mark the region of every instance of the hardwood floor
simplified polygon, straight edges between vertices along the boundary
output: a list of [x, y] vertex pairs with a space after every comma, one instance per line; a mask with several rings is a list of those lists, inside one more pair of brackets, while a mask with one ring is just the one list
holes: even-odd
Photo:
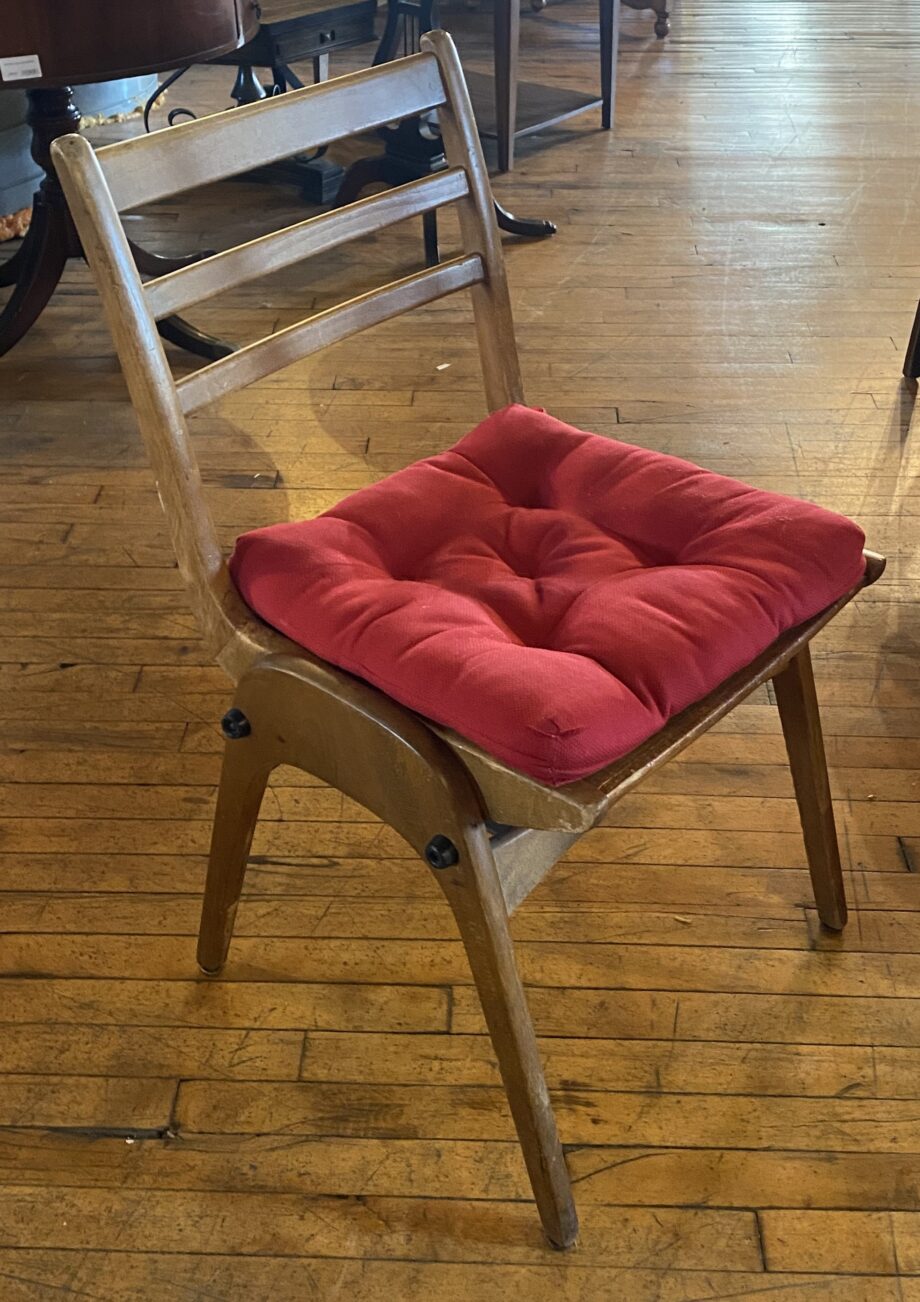
[[[649, 14], [624, 11], [616, 133], [605, 137], [592, 116], [519, 146], [519, 165], [494, 188], [514, 211], [559, 222], [554, 240], [507, 244], [528, 398], [567, 420], [851, 513], [889, 559], [888, 574], [821, 635], [814, 649], [852, 916], [842, 939], [817, 929], [775, 707], [765, 691], [624, 801], [524, 905], [513, 924], [584, 1223], [580, 1247], [564, 1256], [545, 1247], [459, 940], [427, 870], [362, 809], [294, 772], [280, 771], [266, 801], [229, 967], [219, 983], [197, 977], [193, 949], [228, 684], [203, 657], [162, 527], [160, 511], [87, 271], [74, 265], [41, 324], [0, 365], [0, 676], [6, 727], [0, 759], [0, 1022], [0, 1298], [404, 1302], [688, 1302], [732, 1298], [920, 1302], [920, 643], [916, 419], [899, 370], [920, 290], [920, 12], [899, 0], [676, 0], [671, 38], [656, 43]], [[483, 414], [466, 303], [451, 300], [332, 350], [194, 419], [197, 441], [222, 535], [327, 507], [347, 492], [453, 441]], [[240, 340], [421, 262], [419, 223], [205, 305], [195, 322]], [[199, 249], [303, 214], [293, 191], [238, 183], [159, 205], [131, 222], [131, 234], [161, 251]], [[523, 15], [523, 74], [580, 87], [596, 76], [594, 8], [579, 2]], [[216, 110], [229, 98], [226, 71], [193, 71], [169, 101]], [[489, 16], [447, 11], [471, 67], [485, 67]]]

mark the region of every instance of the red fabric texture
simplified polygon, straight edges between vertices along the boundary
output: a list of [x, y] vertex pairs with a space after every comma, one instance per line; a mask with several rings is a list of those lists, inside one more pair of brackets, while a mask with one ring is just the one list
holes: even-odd
[[453, 447], [358, 492], [316, 519], [267, 527], [240, 536], [229, 566], [243, 598], [265, 621], [310, 651], [376, 685], [397, 701], [468, 738], [511, 766], [554, 787], [590, 774], [633, 749], [674, 715], [757, 657], [779, 634], [815, 614], [857, 584], [864, 570], [863, 533], [854, 523], [815, 505], [755, 489], [669, 456], [577, 430], [540, 411], [516, 405], [494, 414]]

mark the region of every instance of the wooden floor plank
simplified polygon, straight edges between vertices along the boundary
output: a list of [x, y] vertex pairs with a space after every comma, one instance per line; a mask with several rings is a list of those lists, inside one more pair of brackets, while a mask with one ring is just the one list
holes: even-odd
[[[120, 1246], [125, 1219], [142, 1217], [145, 1236], [152, 1236], [164, 1252], [184, 1252], [203, 1240], [211, 1252], [331, 1257], [344, 1255], [401, 1260], [540, 1263], [550, 1251], [533, 1225], [529, 1202], [361, 1198], [327, 1199], [300, 1195], [138, 1190], [73, 1189], [47, 1190], [37, 1186], [11, 1186], [0, 1190], [0, 1234], [6, 1246], [102, 1249]], [[763, 1265], [754, 1213], [747, 1211], [665, 1208], [615, 1208], [593, 1205], [586, 1209], [578, 1263], [606, 1267], [643, 1266], [652, 1255], [661, 1268], [705, 1270], [715, 1261], [732, 1271], [758, 1271]]]
[[474, 1296], [478, 1302], [501, 1302], [518, 1288], [534, 1302], [593, 1302], [605, 1294], [641, 1302], [710, 1302], [742, 1296], [757, 1302], [775, 1302], [776, 1289], [783, 1289], [785, 1297], [818, 1302], [900, 1302], [898, 1282], [873, 1276], [827, 1277], [822, 1275], [642, 1268], [595, 1267], [565, 1262], [529, 1266], [340, 1260], [300, 1257], [170, 1254], [49, 1249], [0, 1249], [0, 1273], [10, 1302], [30, 1302], [68, 1289], [77, 1296], [87, 1289], [103, 1289], [103, 1297], [122, 1302], [142, 1296], [169, 1302], [185, 1302], [190, 1296], [231, 1297], [269, 1297], [278, 1302], [322, 1302], [334, 1295], [360, 1296], [363, 1302], [428, 1302], [432, 1297], [458, 1302]]

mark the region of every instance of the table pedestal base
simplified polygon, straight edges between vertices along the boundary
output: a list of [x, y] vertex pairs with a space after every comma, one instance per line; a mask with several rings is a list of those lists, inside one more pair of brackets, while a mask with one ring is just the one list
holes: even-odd
[[[422, 134], [420, 121], [417, 117], [404, 120], [395, 128], [384, 128], [381, 132], [386, 141], [384, 154], [359, 159], [348, 168], [337, 198], [338, 206], [354, 202], [369, 185], [379, 183], [394, 186], [424, 177], [447, 166], [439, 138]], [[556, 233], [556, 225], [548, 220], [516, 217], [492, 198], [498, 227], [503, 231], [529, 238], [547, 237]], [[422, 215], [425, 257], [428, 266], [435, 266], [439, 260], [437, 225], [437, 211], [433, 210]]]
[[[238, 178], [273, 184], [291, 184], [299, 186], [304, 201], [324, 206], [334, 203], [345, 174], [344, 168], [328, 159], [325, 146], [310, 156], [295, 155], [244, 174]], [[305, 85], [287, 65], [276, 64], [272, 66], [272, 81], [267, 87], [261, 83], [252, 66], [240, 66], [231, 96], [238, 105], [254, 103], [291, 89], [302, 89]], [[328, 55], [314, 56], [314, 84], [328, 79]]]
[[[80, 115], [74, 103], [71, 88], [34, 88], [28, 91], [29, 107], [27, 120], [32, 130], [32, 156], [45, 173], [33, 201], [32, 222], [16, 254], [0, 267], [0, 286], [14, 288], [0, 316], [0, 356], [9, 351], [31, 328], [51, 298], [70, 258], [84, 256], [65, 198], [52, 166], [50, 146], [57, 137], [80, 130]], [[232, 346], [201, 332], [178, 317], [168, 317], [159, 323], [160, 336], [199, 356], [213, 361], [234, 351]], [[167, 260], [131, 244], [137, 267], [142, 275], [159, 276], [197, 260], [197, 256]]]

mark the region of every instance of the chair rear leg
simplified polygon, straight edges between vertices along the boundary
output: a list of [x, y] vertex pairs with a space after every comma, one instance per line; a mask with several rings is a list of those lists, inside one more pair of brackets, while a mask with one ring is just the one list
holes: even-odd
[[216, 811], [214, 820], [198, 941], [197, 960], [200, 968], [208, 975], [218, 975], [226, 961], [255, 827], [271, 768], [256, 741], [249, 733], [249, 721], [237, 710], [233, 710], [224, 718], [223, 729], [227, 737], [222, 766]]
[[847, 908], [819, 713], [809, 648], [805, 646], [773, 680], [802, 826], [809, 867], [819, 916], [824, 926], [840, 931], [847, 922]]
[[472, 827], [459, 851], [459, 863], [451, 857], [455, 848], [448, 840], [445, 866], [436, 865], [432, 841], [426, 855], [453, 910], [464, 943], [499, 1066], [545, 1233], [554, 1247], [564, 1249], [575, 1243], [579, 1227], [569, 1178], [544, 1077], [535, 1034], [515, 960], [505, 906], [485, 826]]

